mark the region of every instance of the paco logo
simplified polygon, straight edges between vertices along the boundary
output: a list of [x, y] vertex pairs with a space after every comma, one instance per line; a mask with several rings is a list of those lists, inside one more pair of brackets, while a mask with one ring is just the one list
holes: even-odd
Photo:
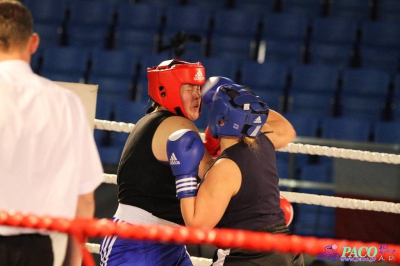
[[341, 254], [336, 244], [324, 247], [325, 251], [318, 254], [318, 260], [325, 260], [338, 261], [339, 259], [344, 262], [363, 262], [388, 261], [394, 261], [395, 259], [394, 255], [395, 250], [391, 250], [385, 245], [380, 245], [379, 249], [375, 246], [366, 246], [356, 247], [344, 246]]

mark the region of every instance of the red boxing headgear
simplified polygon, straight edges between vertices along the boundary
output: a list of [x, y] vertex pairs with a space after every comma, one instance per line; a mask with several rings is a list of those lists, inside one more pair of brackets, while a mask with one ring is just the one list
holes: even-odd
[[182, 84], [203, 85], [205, 82], [205, 70], [201, 62], [193, 63], [186, 62], [178, 59], [174, 59], [161, 62], [158, 66], [152, 67], [147, 69], [148, 83], [148, 93], [153, 100], [173, 113], [188, 118], [186, 111], [183, 106], [180, 94], [180, 89]]

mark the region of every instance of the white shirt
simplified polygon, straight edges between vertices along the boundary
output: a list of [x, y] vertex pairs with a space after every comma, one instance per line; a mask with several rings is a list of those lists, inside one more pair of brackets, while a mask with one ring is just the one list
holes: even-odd
[[[48, 215], [54, 217], [74, 218], [76, 210], [78, 195], [93, 192], [103, 180], [103, 170], [83, 104], [75, 94], [32, 72], [28, 63], [18, 60], [0, 61], [0, 210], [13, 210], [40, 215]], [[10, 235], [31, 231], [25, 229], [0, 226], [0, 235]]]

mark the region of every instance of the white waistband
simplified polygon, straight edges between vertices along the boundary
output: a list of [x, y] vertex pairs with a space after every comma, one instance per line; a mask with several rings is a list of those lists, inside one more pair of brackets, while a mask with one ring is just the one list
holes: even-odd
[[158, 224], [175, 226], [179, 226], [178, 224], [159, 218], [144, 210], [143, 209], [128, 205], [122, 204], [120, 203], [116, 212], [114, 216], [116, 218], [123, 221], [133, 224], [137, 223], [148, 224]]

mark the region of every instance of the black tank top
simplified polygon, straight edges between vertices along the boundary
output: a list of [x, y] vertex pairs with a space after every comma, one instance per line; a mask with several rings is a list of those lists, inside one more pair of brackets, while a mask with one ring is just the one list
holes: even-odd
[[175, 115], [168, 111], [158, 111], [147, 115], [140, 120], [135, 126], [130, 134], [123, 150], [117, 173], [117, 181], [119, 188], [118, 199], [120, 203], [137, 207], [147, 211], [160, 218], [182, 225], [184, 224], [180, 209], [180, 203], [176, 196], [175, 178], [168, 162], [163, 163], [157, 160], [153, 154], [152, 149], [152, 140], [155, 132], [159, 125], [167, 118]]
[[263, 134], [256, 138], [259, 147], [255, 150], [249, 148], [247, 144], [242, 141], [228, 148], [222, 152], [219, 158], [229, 158], [237, 164], [241, 172], [242, 176], [241, 186], [237, 194], [232, 197], [222, 218], [216, 227], [249, 230], [255, 231], [278, 222], [284, 221], [284, 214], [280, 206], [280, 196], [278, 184], [279, 180], [276, 165], [276, 158], [275, 149], [271, 141]]

